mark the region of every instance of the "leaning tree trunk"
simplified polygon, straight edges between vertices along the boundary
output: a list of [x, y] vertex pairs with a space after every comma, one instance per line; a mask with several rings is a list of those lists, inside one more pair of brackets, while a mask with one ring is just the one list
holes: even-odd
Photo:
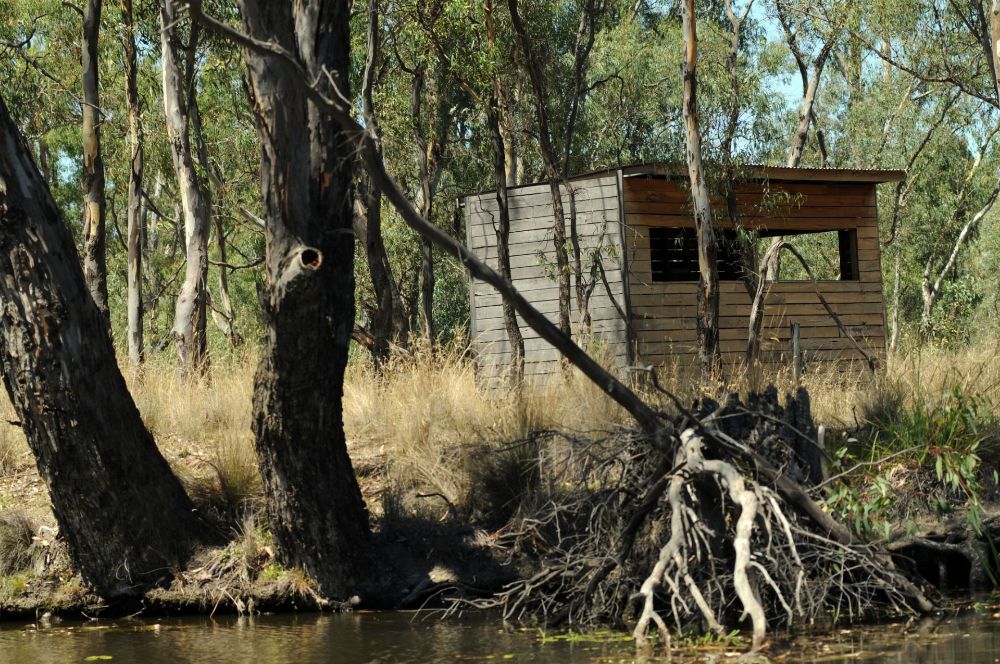
[[[173, 0], [163, 0], [160, 8], [163, 93], [167, 129], [183, 212], [186, 265], [185, 274], [176, 303], [173, 333], [176, 344], [181, 374], [187, 376], [196, 375], [207, 370], [207, 299], [208, 249], [211, 215], [210, 193], [195, 169], [190, 132], [190, 106], [196, 103], [194, 86], [184, 79], [193, 77], [193, 58], [189, 58], [188, 72], [182, 76], [179, 58], [178, 13]], [[193, 35], [188, 48], [193, 51], [196, 45]]]
[[137, 78], [137, 52], [132, 0], [122, 0], [121, 5], [122, 20], [126, 34], [124, 39], [126, 86], [129, 123], [129, 139], [131, 151], [128, 192], [127, 217], [127, 338], [129, 361], [137, 368], [144, 359], [142, 288], [142, 230], [141, 226], [142, 204], [141, 195], [144, 162], [142, 127]]
[[[245, 52], [262, 150], [261, 178], [266, 214], [267, 284], [262, 297], [268, 334], [263, 357], [255, 379], [254, 428], [269, 517], [281, 560], [302, 569], [317, 580], [324, 595], [345, 598], [356, 592], [370, 570], [368, 514], [347, 453], [342, 416], [342, 388], [354, 320], [354, 252], [352, 228], [352, 164], [355, 152], [337, 125], [308, 100], [288, 70], [257, 51]], [[295, 53], [300, 65], [331, 95], [333, 82], [319, 74], [329, 71], [341, 94], [348, 95], [350, 0], [321, 0], [308, 5], [241, 0], [240, 9], [247, 33]]]
[[195, 547], [206, 540], [206, 530], [144, 425], [119, 370], [105, 320], [88, 293], [70, 232], [0, 99], [0, 303], [0, 357], [3, 379], [49, 493], [53, 511], [78, 570], [106, 598], [135, 594], [182, 567]]
[[719, 339], [719, 279], [717, 265], [717, 244], [714, 231], [708, 191], [702, 166], [701, 147], [697, 100], [697, 39], [693, 0], [686, 0], [683, 4], [683, 30], [685, 53], [683, 76], [683, 112], [686, 134], [686, 152], [697, 239], [699, 274], [697, 297], [697, 330], [699, 358], [703, 373], [707, 376], [717, 374], [721, 369], [721, 361]]
[[110, 330], [110, 317], [108, 301], [106, 259], [105, 202], [105, 174], [100, 141], [100, 115], [98, 48], [102, 0], [87, 0], [84, 12], [82, 45], [81, 43], [83, 94], [82, 112], [83, 180], [84, 195], [83, 226], [83, 262], [85, 279], [93, 298], [106, 322], [106, 327]]
[[[832, 50], [835, 37], [828, 38], [812, 65], [813, 71], [811, 78], [808, 73], [809, 68], [796, 40], [795, 35], [786, 19], [782, 16], [782, 24], [785, 30], [789, 46], [795, 58], [802, 78], [803, 96], [800, 105], [796, 126], [790, 141], [789, 154], [785, 165], [790, 168], [799, 167], [807, 144], [811, 120], [815, 117], [815, 105], [821, 77], [827, 60]], [[775, 260], [771, 265], [763, 267], [766, 281], [774, 282], [780, 278], [780, 253], [775, 252]], [[775, 236], [772, 240], [769, 249], [784, 241], [784, 236]]]

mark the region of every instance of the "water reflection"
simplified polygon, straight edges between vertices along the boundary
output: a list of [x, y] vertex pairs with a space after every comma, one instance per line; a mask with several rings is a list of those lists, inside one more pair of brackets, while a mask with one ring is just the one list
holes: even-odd
[[[360, 613], [343, 615], [299, 615], [261, 616], [251, 620], [231, 617], [117, 621], [94, 623], [63, 623], [46, 627], [0, 622], [0, 664], [15, 664], [95, 661], [157, 663], [255, 662], [263, 664], [293, 662], [381, 663], [414, 662], [496, 662], [587, 663], [630, 661], [634, 654], [629, 642], [562, 639], [543, 642], [535, 631], [503, 629], [493, 616], [479, 615], [441, 622], [432, 614], [396, 613]], [[793, 638], [775, 644], [766, 654], [774, 661], [987, 664], [1000, 662], [1000, 614], [981, 613], [909, 626], [893, 625], [837, 630], [825, 635]], [[735, 661], [739, 653], [726, 649], [675, 654], [671, 662], [710, 661]]]
[[252, 620], [238, 618], [141, 620], [121, 621], [105, 624], [63, 624], [35, 630], [22, 624], [0, 624], [0, 663], [9, 664], [82, 662], [89, 657], [113, 656], [112, 662], [161, 663], [252, 662], [265, 664], [284, 662], [322, 662], [355, 663], [490, 661], [583, 662], [616, 661], [631, 654], [627, 644], [541, 643], [535, 633], [504, 630], [493, 617], [481, 616], [445, 623], [429, 614], [397, 613], [360, 613], [343, 615], [259, 616]]

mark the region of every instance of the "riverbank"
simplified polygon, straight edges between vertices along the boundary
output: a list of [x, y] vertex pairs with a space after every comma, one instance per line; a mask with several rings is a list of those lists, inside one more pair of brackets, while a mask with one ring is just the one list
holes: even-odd
[[[607, 438], [628, 422], [623, 414], [593, 386], [574, 374], [546, 391], [502, 400], [476, 386], [473, 369], [458, 351], [396, 359], [381, 377], [359, 361], [351, 367], [345, 387], [345, 420], [350, 450], [387, 562], [379, 577], [393, 579], [393, 589], [375, 588], [364, 603], [385, 608], [408, 608], [447, 598], [487, 596], [533, 563], [529, 556], [515, 556], [497, 542], [510, 534], [512, 521], [531, 512], [550, 466], [575, 444]], [[215, 365], [210, 383], [178, 384], [169, 358], [155, 358], [131, 384], [136, 400], [162, 451], [200, 507], [232, 539], [227, 547], [205, 552], [168, 584], [130, 606], [108, 607], [88, 593], [62, 553], [44, 490], [16, 425], [0, 426], [0, 617], [142, 612], [155, 615], [331, 609], [301, 572], [282, 568], [276, 561], [262, 513], [261, 492], [249, 428], [254, 356]], [[979, 545], [960, 550], [975, 524], [995, 523], [997, 431], [993, 410], [1000, 381], [988, 346], [952, 353], [929, 351], [900, 358], [877, 382], [864, 372], [807, 376], [813, 415], [826, 428], [827, 474], [844, 478], [814, 492], [815, 497], [862, 536], [898, 547], [899, 557], [918, 558], [921, 549], [964, 555], [968, 566], [992, 560], [989, 550]], [[923, 572], [933, 580], [961, 587], [962, 566]], [[664, 376], [662, 380], [690, 404], [699, 395]], [[975, 583], [991, 583], [986, 573], [973, 578]], [[788, 376], [778, 378], [782, 389], [789, 389]], [[15, 419], [6, 404], [2, 420]]]

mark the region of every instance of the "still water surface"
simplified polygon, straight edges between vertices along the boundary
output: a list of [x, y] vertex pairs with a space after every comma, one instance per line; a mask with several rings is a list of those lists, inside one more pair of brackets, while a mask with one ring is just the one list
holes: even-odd
[[[66, 623], [46, 627], [15, 623], [0, 623], [0, 664], [36, 664], [96, 661], [137, 664], [235, 662], [260, 663], [359, 662], [528, 662], [580, 664], [633, 661], [634, 652], [628, 642], [621, 640], [542, 639], [536, 630], [503, 630], [492, 616], [480, 616], [443, 622], [430, 613], [358, 613], [346, 615], [259, 616], [252, 620], [225, 617]], [[981, 613], [924, 624], [903, 635], [902, 625], [884, 625], [789, 639], [770, 648], [767, 653], [773, 662], [868, 662], [992, 664], [1000, 661], [1000, 614]], [[719, 648], [673, 656], [672, 662], [737, 661], [738, 652]]]

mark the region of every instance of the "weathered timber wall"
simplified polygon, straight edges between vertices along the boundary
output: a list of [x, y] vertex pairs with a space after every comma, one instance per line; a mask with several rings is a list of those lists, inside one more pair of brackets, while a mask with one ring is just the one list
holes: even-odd
[[[518, 290], [553, 322], [558, 323], [559, 308], [552, 226], [553, 217], [549, 187], [544, 184], [512, 188], [509, 195], [511, 221], [510, 250], [513, 281]], [[600, 249], [612, 296], [622, 309], [626, 308], [621, 266], [622, 236], [617, 173], [612, 172], [572, 180], [584, 275], [589, 281], [594, 252]], [[509, 364], [510, 348], [504, 323], [500, 296], [487, 284], [475, 281], [470, 285], [471, 337], [482, 377], [489, 381], [501, 376]], [[467, 196], [464, 201], [468, 245], [476, 255], [498, 270], [496, 225], [499, 221], [495, 193]], [[603, 284], [597, 283], [589, 302], [593, 336], [601, 344], [614, 368], [627, 364], [626, 324], [617, 312]], [[558, 352], [521, 321], [525, 347], [525, 377], [535, 383], [560, 375]], [[580, 326], [574, 282], [571, 277], [571, 319], [577, 332]], [[570, 230], [570, 193], [564, 188], [563, 197], [568, 237]], [[567, 247], [572, 265], [572, 247]]]
[[[875, 187], [872, 183], [773, 182], [744, 184], [737, 190], [742, 224], [751, 229], [826, 230], [857, 229], [858, 281], [819, 281], [820, 290], [855, 338], [871, 353], [883, 360], [885, 353], [885, 317], [882, 288]], [[676, 181], [636, 177], [623, 179], [623, 205], [625, 213], [625, 238], [632, 320], [637, 344], [637, 361], [643, 364], [674, 365], [682, 372], [695, 364], [696, 318], [696, 282], [652, 282], [648, 228], [656, 226], [688, 227], [692, 225], [688, 194]], [[782, 281], [771, 284], [766, 301], [760, 360], [769, 365], [785, 364], [790, 353], [790, 329], [792, 322], [800, 323], [802, 348], [807, 361], [837, 361], [842, 368], [862, 358], [824, 309], [810, 282]], [[751, 299], [740, 281], [721, 282], [721, 346], [725, 362], [732, 366], [742, 361], [747, 341]], [[718, 226], [730, 226], [722, 201], [712, 201]], [[795, 260], [789, 254], [783, 253], [782, 260]]]

